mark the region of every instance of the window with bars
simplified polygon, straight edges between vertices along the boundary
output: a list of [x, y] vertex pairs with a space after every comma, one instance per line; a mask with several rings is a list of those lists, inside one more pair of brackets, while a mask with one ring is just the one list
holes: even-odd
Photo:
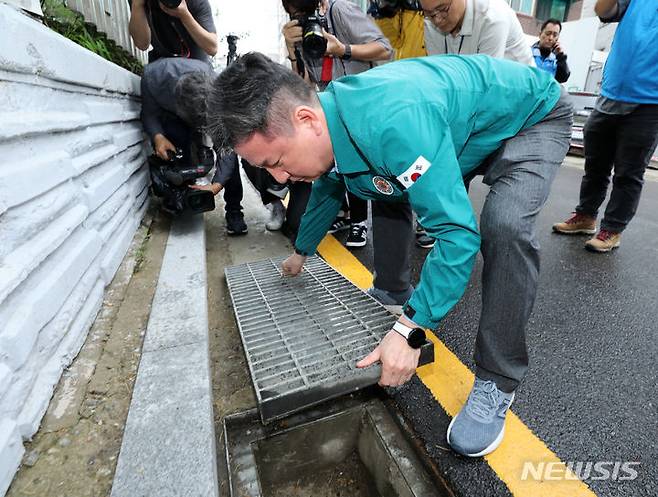
[[533, 14], [535, 0], [507, 0], [511, 7], [516, 11], [524, 14], [531, 15]]
[[567, 19], [571, 0], [537, 0], [536, 18], [543, 21], [550, 18], [554, 18], [564, 22]]

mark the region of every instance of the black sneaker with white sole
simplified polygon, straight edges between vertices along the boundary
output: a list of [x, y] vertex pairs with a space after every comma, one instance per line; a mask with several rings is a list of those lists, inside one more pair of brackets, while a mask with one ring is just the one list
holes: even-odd
[[338, 216], [334, 221], [328, 231], [331, 234], [348, 229], [350, 226], [350, 222], [349, 218]]
[[435, 239], [427, 235], [426, 230], [417, 222], [415, 233], [417, 247], [418, 246], [422, 248], [429, 249], [433, 247], [435, 243]]
[[367, 227], [363, 224], [352, 224], [350, 230], [350, 232], [347, 239], [345, 244], [347, 247], [351, 247], [355, 248], [360, 247], [364, 247], [367, 242]]
[[231, 236], [236, 236], [243, 235], [247, 234], [248, 230], [246, 223], [245, 224], [243, 213], [240, 211], [230, 211], [225, 214], [227, 234]]

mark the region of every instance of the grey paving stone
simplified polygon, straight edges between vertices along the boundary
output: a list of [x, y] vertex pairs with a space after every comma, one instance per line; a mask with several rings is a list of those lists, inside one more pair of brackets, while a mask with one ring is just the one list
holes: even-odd
[[186, 218], [177, 218], [172, 224], [165, 254], [154, 298], [143, 350], [150, 351], [192, 343], [207, 342], [208, 338], [206, 269], [205, 252], [205, 236], [203, 215]]
[[127, 421], [112, 489], [111, 497], [218, 497], [218, 487], [209, 362], [208, 329], [204, 225], [202, 215], [191, 219], [177, 218], [172, 225], [147, 329], [144, 346]]

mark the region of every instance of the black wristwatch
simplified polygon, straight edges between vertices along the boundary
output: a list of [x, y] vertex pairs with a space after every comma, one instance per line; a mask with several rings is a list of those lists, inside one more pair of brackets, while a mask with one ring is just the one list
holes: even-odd
[[425, 332], [422, 328], [418, 327], [409, 327], [398, 321], [394, 324], [392, 329], [401, 335], [406, 339], [409, 346], [414, 349], [419, 349], [424, 344], [426, 340], [426, 336]]
[[351, 45], [347, 44], [345, 44], [345, 49], [344, 53], [341, 57], [342, 60], [350, 60], [352, 56]]

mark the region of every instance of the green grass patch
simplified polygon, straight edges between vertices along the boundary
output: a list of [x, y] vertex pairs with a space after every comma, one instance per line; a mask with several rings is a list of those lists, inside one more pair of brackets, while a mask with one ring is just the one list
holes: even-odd
[[41, 0], [41, 6], [44, 15], [43, 20], [44, 24], [53, 30], [85, 48], [114, 63], [136, 74], [141, 76], [143, 71], [143, 64], [131, 54], [106, 36], [106, 34], [98, 31], [94, 25], [86, 22], [82, 15], [70, 9], [65, 5], [63, 0]]

